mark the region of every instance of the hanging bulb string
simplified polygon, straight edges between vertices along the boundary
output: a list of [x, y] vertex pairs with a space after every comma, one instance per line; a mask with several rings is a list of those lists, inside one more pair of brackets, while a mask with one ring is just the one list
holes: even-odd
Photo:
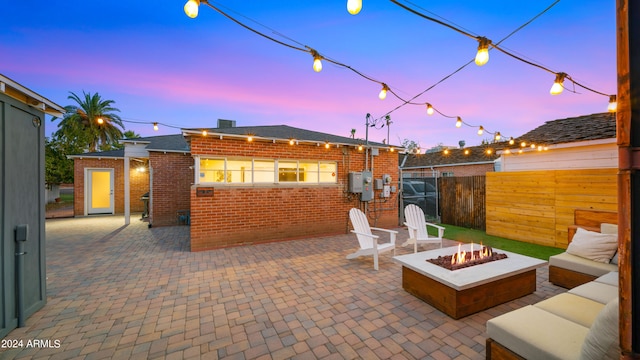
[[[384, 116], [388, 115], [405, 106], [409, 104], [416, 104], [411, 102], [416, 99], [459, 72], [469, 65], [475, 61], [472, 59], [455, 70], [451, 73], [440, 80], [423, 91], [419, 93], [406, 102], [397, 106], [397, 107], [386, 113]], [[555, 2], [526, 22], [514, 30], [502, 39], [495, 44], [498, 45], [502, 43], [531, 23], [539, 17], [545, 13], [558, 3], [561, 0], [556, 0]], [[424, 10], [424, 11], [431, 12], [418, 6], [414, 4], [409, 1], [407, 2]], [[438, 111], [438, 113], [446, 117], [455, 118], [455, 116], [451, 117], [445, 115]], [[419, 105], [425, 105], [425, 103], [419, 103]], [[492, 51], [492, 48], [488, 49]]]
[[[476, 36], [469, 33], [445, 22], [434, 18], [420, 12], [400, 3], [396, 0], [390, 0], [391, 2], [416, 15], [451, 29], [466, 36], [474, 39], [480, 41], [484, 38]], [[489, 39], [489, 46], [517, 60], [551, 73], [556, 75], [559, 73], [546, 67], [529, 60], [527, 60], [506, 50], [499, 46], [499, 43], [494, 44]], [[584, 89], [597, 94], [609, 97], [611, 94], [606, 94], [583, 85], [577, 82], [568, 75], [565, 77], [574, 84]], [[527, 25], [536, 18], [546, 12], [558, 3], [559, 0], [556, 1], [544, 10], [544, 11], [521, 27], [518, 30]]]

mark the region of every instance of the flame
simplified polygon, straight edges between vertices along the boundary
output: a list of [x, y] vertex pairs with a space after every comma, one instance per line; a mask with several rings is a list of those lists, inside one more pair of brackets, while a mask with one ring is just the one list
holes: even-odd
[[474, 243], [471, 243], [470, 256], [467, 260], [467, 252], [461, 249], [461, 244], [458, 245], [458, 251], [452, 255], [451, 260], [451, 265], [457, 265], [475, 261], [480, 260], [486, 257], [491, 257], [492, 253], [491, 249], [480, 244], [480, 248], [477, 255], [474, 252]]

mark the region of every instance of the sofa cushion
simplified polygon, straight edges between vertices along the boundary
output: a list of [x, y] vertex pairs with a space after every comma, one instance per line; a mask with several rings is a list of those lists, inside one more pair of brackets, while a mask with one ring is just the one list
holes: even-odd
[[600, 233], [578, 228], [572, 240], [567, 248], [566, 252], [570, 254], [578, 256], [591, 260], [603, 263], [609, 263], [611, 259], [614, 255], [617, 249], [617, 235]]
[[601, 263], [590, 260], [564, 252], [550, 257], [549, 260], [549, 265], [567, 269], [597, 277], [608, 273], [612, 271], [617, 271], [618, 269], [617, 265]]
[[619, 279], [619, 272], [617, 271], [613, 271], [611, 272], [603, 275], [595, 279], [594, 281], [598, 282], [603, 283], [617, 287], [618, 287]]
[[534, 306], [554, 314], [568, 320], [579, 324], [586, 327], [590, 327], [604, 306], [604, 304], [578, 295], [567, 293], [563, 293], [539, 302], [533, 305]]
[[[616, 224], [602, 223], [600, 226], [600, 232], [604, 234], [612, 234], [617, 236], [618, 234], [618, 225]], [[618, 252], [616, 248], [616, 251], [614, 255], [611, 259], [610, 263], [614, 264], [618, 264]]]
[[539, 359], [543, 360], [556, 359], [578, 359], [584, 339], [589, 332], [588, 328], [558, 316], [534, 306], [529, 305], [494, 318], [487, 321], [487, 333], [489, 337], [519, 355], [527, 359], [534, 360]]
[[568, 291], [568, 293], [584, 297], [602, 304], [606, 304], [610, 301], [619, 296], [618, 287], [603, 283], [595, 281], [591, 281], [582, 285], [580, 285]]
[[606, 304], [602, 311], [598, 315], [585, 338], [581, 351], [581, 359], [589, 360], [616, 359], [620, 359], [619, 338], [619, 318], [618, 297]]

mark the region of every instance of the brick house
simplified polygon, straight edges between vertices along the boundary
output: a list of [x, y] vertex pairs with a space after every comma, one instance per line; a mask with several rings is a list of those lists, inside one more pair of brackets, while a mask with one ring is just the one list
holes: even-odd
[[[365, 209], [372, 223], [384, 227], [397, 227], [397, 191], [398, 147], [355, 139], [280, 125], [274, 126], [233, 127], [202, 129], [183, 129], [182, 134], [124, 140], [124, 149], [120, 152], [75, 155], [76, 215], [90, 215], [87, 184], [92, 169], [112, 168], [114, 177], [123, 178], [114, 182], [113, 193], [123, 195], [114, 197], [113, 214], [143, 211], [142, 202], [138, 198], [149, 191], [149, 226], [175, 225], [181, 222], [180, 214], [188, 213], [191, 232], [191, 250], [195, 251], [329, 234], [344, 233], [349, 228], [348, 210], [353, 207]], [[362, 201], [359, 193], [349, 192], [349, 172], [361, 172], [371, 170], [371, 183], [364, 187], [371, 190], [371, 200]], [[381, 186], [384, 174], [390, 177], [390, 194], [384, 198]], [[138, 172], [138, 168], [146, 168], [147, 172]]]

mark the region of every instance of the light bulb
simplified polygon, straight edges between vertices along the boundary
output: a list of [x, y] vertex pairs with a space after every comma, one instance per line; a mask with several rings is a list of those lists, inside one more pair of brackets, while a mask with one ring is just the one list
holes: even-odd
[[314, 56], [313, 68], [315, 72], [319, 72], [322, 70], [322, 66], [321, 57], [319, 56], [315, 57]]
[[289, 142], [290, 145], [294, 145], [295, 141], [294, 143], [294, 139], [290, 139]]
[[359, 151], [362, 151], [363, 150], [363, 146], [361, 145], [359, 145], [358, 148]]
[[104, 123], [104, 121], [102, 117], [98, 117], [96, 120], [99, 125], [105, 124]]
[[484, 131], [484, 130], [483, 126], [480, 126], [477, 132], [478, 135], [482, 135]]
[[394, 152], [394, 148], [390, 148], [390, 152]]
[[158, 124], [159, 123], [155, 122], [153, 124], [153, 129], [156, 131], [158, 131]]
[[202, 136], [207, 136], [207, 131], [206, 130], [202, 130]]
[[185, 14], [191, 18], [195, 18], [198, 16], [198, 12], [200, 3], [200, 0], [188, 0], [184, 7]]
[[248, 142], [252, 142], [253, 141], [253, 137], [252, 136], [248, 136], [247, 140]]
[[325, 148], [328, 149], [330, 148], [330, 144], [328, 143], [329, 142], [325, 143]]
[[510, 146], [511, 145], [514, 145], [515, 141], [512, 136], [509, 141]]
[[478, 51], [476, 55], [475, 60], [476, 65], [481, 66], [485, 65], [488, 62], [489, 58], [489, 54], [488, 50], [489, 48], [490, 40], [484, 37], [480, 37], [478, 40], [479, 42]]
[[496, 132], [494, 138], [497, 142], [498, 141], [501, 139], [501, 136], [500, 132]]
[[460, 128], [462, 125], [462, 119], [459, 117], [458, 116], [456, 122], [455, 126], [458, 128]]
[[379, 94], [379, 99], [382, 100], [386, 99], [387, 93], [387, 92], [389, 89], [389, 87], [384, 83], [382, 83], [382, 89]]
[[429, 115], [433, 115], [434, 111], [434, 109], [431, 104], [427, 104], [427, 114]]
[[361, 11], [362, 7], [362, 0], [348, 0], [347, 3], [347, 9], [350, 14], [355, 15], [359, 13]]
[[610, 95], [610, 98], [608, 106], [608, 111], [611, 112], [616, 112], [617, 110], [617, 96], [615, 95]]
[[445, 149], [444, 152], [445, 155], [448, 155], [449, 154], [449, 150], [447, 149]]
[[556, 95], [561, 94], [564, 88], [563, 85], [564, 78], [565, 80], [566, 74], [564, 73], [558, 73], [557, 75], [556, 73], [556, 78], [550, 90], [550, 94], [552, 95]]

